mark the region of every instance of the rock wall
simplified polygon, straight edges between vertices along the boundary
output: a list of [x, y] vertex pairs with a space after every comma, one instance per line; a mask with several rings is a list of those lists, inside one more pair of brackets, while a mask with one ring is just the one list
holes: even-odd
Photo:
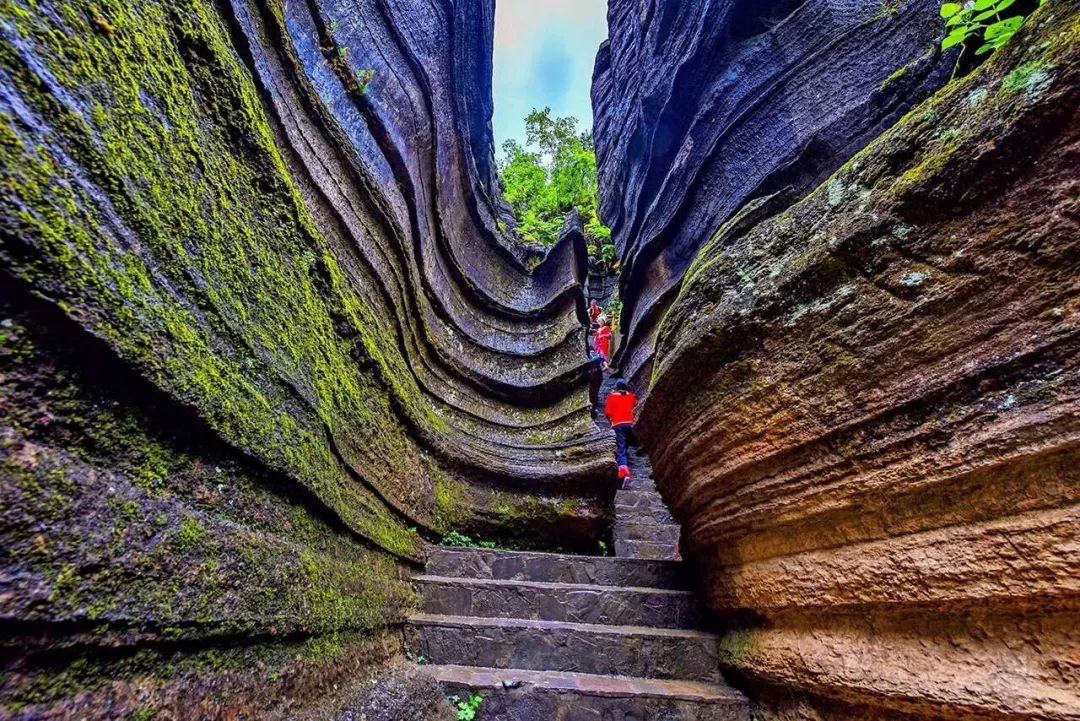
[[572, 234], [530, 272], [524, 251], [500, 235], [490, 123], [493, 4], [488, 0], [433, 4], [408, 0], [39, 0], [0, 2], [0, 447], [2, 451], [0, 613], [4, 630], [3, 715], [118, 717], [256, 716], [290, 698], [300, 705], [401, 651], [394, 626], [414, 601], [405, 577], [418, 566], [422, 543], [454, 528], [511, 537], [559, 534], [560, 544], [591, 543], [606, 512], [600, 499], [613, 472], [608, 443], [591, 424], [582, 375], [584, 242]]
[[1080, 713], [1080, 330], [1080, 13], [1074, 2], [1048, 2], [1010, 43], [970, 77], [948, 84], [792, 208], [759, 223], [735, 221], [720, 230], [697, 256], [660, 331], [654, 379], [638, 430], [646, 440], [663, 493], [684, 525], [683, 550], [703, 567], [710, 603], [727, 618], [723, 665], [754, 695], [764, 719], [1077, 719]]
[[611, 227], [623, 264], [621, 287], [625, 341], [616, 362], [626, 375], [647, 385], [657, 329], [695, 255], [712, 234], [752, 200], [780, 193], [768, 209], [770, 213], [799, 199], [946, 79], [951, 68], [936, 53], [940, 24], [935, 0], [726, 0], [609, 0], [609, 42], [598, 52], [592, 97], [601, 192], [601, 215]]

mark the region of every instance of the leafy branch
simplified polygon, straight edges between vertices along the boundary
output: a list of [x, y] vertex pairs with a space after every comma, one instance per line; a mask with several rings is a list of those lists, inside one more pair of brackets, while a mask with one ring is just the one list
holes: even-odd
[[[965, 45], [974, 38], [981, 38], [982, 42], [975, 50], [976, 55], [985, 55], [1005, 46], [1025, 22], [1025, 14], [1005, 15], [1017, 0], [969, 0], [964, 3], [946, 2], [941, 6], [940, 14], [946, 21], [946, 26], [951, 32], [942, 40], [942, 49], [947, 50], [959, 45]], [[1040, 5], [1045, 4], [1046, 0], [1040, 0]]]

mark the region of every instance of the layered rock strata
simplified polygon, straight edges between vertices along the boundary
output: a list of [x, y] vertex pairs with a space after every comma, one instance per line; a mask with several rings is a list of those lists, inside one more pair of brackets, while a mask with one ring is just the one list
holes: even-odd
[[0, 447], [3, 453], [1, 609], [4, 637], [3, 711], [31, 716], [121, 716], [160, 708], [175, 716], [255, 715], [290, 698], [300, 705], [374, 660], [400, 654], [398, 635], [388, 631], [416, 601], [404, 578], [417, 567], [423, 538], [479, 524], [487, 534], [533, 537], [559, 529], [561, 544], [591, 543], [606, 512], [599, 499], [612, 472], [608, 442], [591, 425], [582, 375], [584, 247], [571, 232], [533, 271], [526, 251], [501, 235], [490, 127], [493, 3], [477, 0], [450, 5], [394, 0], [193, 0], [13, 0], [0, 4], [0, 303]]
[[687, 0], [640, 2], [609, 0], [609, 41], [598, 53], [592, 91], [603, 219], [611, 226], [623, 265], [620, 283], [625, 338], [616, 361], [626, 375], [647, 384], [657, 327], [678, 291], [686, 269], [713, 232], [753, 200], [781, 192], [765, 210], [776, 212], [804, 195], [946, 79], [950, 70], [935, 50], [940, 29], [937, 1], [881, 2], [877, 0]]
[[948, 84], [791, 209], [755, 225], [735, 222], [721, 229], [699, 253], [661, 330], [653, 383], [639, 428], [650, 448], [659, 486], [684, 528], [683, 549], [706, 573], [709, 602], [735, 625], [722, 642], [722, 662], [754, 695], [764, 717], [846, 719], [1080, 719], [1080, 615], [1080, 172], [1080, 11], [1073, 2], [1043, 5], [1008, 46], [971, 76]]

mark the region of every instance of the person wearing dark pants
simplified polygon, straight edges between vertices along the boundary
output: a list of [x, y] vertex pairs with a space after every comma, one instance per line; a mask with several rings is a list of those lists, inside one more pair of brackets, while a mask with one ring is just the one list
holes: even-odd
[[603, 372], [604, 358], [595, 352], [590, 358], [589, 365], [589, 371], [591, 416], [594, 421], [599, 411], [599, 398], [603, 380]]
[[626, 381], [621, 379], [616, 382], [615, 388], [609, 395], [605, 404], [605, 413], [611, 424], [616, 437], [616, 457], [619, 468], [619, 478], [624, 481], [631, 477], [631, 472], [629, 467], [628, 448], [634, 421], [634, 414], [637, 401], [636, 396], [630, 391]]

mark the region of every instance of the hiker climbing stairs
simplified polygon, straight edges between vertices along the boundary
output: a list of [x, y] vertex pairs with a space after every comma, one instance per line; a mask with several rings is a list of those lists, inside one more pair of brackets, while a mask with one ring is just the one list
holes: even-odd
[[[629, 453], [631, 476], [615, 494], [615, 523], [613, 529], [614, 546], [617, 557], [657, 560], [680, 560], [679, 545], [680, 528], [668, 511], [654, 483], [651, 466], [647, 456], [639, 446], [631, 446]], [[616, 378], [608, 376], [601, 387], [599, 405], [602, 409], [608, 395], [614, 387]], [[602, 413], [598, 413], [597, 425], [606, 430], [611, 428]]]
[[687, 585], [678, 552], [679, 529], [654, 485], [647, 457], [638, 449], [631, 450], [632, 478], [615, 494], [614, 558], [478, 549], [434, 548], [424, 575], [415, 579], [422, 596], [422, 612], [411, 617], [406, 633], [413, 653], [427, 661], [446, 694], [484, 696], [482, 719], [505, 721], [569, 721], [573, 719], [611, 719], [705, 721], [744, 721], [750, 717], [745, 698], [724, 683], [719, 672], [717, 636], [704, 629], [697, 599]]

